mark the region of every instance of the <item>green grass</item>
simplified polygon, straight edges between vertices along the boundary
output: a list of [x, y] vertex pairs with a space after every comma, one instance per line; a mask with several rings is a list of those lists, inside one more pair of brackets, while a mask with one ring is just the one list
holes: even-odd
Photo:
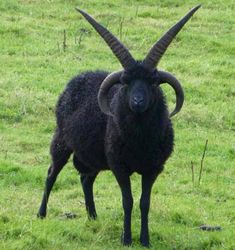
[[[122, 39], [137, 59], [143, 58], [153, 43], [172, 25], [191, 8], [197, 4], [195, 1], [175, 1], [171, 0], [159, 1], [146, 0], [132, 1], [77, 1], [1, 0], [0, 8], [0, 163], [0, 249], [122, 249], [120, 242], [122, 223], [121, 195], [116, 181], [110, 172], [101, 173], [95, 185], [95, 199], [99, 216], [97, 221], [88, 221], [85, 211], [82, 192], [78, 177], [70, 162], [60, 175], [52, 193], [48, 209], [48, 218], [42, 221], [37, 219], [36, 215], [41, 199], [47, 169], [50, 162], [49, 145], [55, 126], [54, 108], [58, 97], [69, 79], [82, 71], [102, 68], [110, 71], [120, 69], [119, 63], [96, 33], [73, 8], [78, 6], [94, 16]], [[210, 0], [201, 2], [203, 6], [188, 23], [170, 47], [159, 65], [159, 69], [164, 69], [173, 73], [181, 80], [185, 91], [186, 100], [182, 112], [173, 119], [176, 137], [174, 153], [165, 166], [165, 171], [158, 179], [153, 188], [150, 216], [150, 230], [153, 249], [235, 249], [235, 121], [235, 76], [234, 13], [235, 5], [233, 0]], [[141, 249], [138, 241], [140, 225], [140, 216], [138, 201], [140, 193], [140, 179], [138, 175], [132, 175], [132, 182], [135, 201], [133, 213], [133, 249]], [[200, 163], [206, 139], [208, 139], [208, 148], [205, 157], [201, 183], [198, 187], [198, 180]], [[223, 229], [218, 232], [205, 232], [198, 229], [201, 224], [220, 225]], [[164, 87], [170, 108], [174, 106], [174, 95], [170, 88]], [[64, 219], [63, 214], [68, 211], [76, 213], [78, 218], [72, 220]], [[67, 33], [67, 49], [63, 52], [63, 33], [65, 29]], [[192, 184], [191, 161], [193, 161], [195, 170], [195, 184]], [[86, 31], [79, 42], [83, 28]], [[121, 21], [123, 23], [122, 34], [120, 32]]]

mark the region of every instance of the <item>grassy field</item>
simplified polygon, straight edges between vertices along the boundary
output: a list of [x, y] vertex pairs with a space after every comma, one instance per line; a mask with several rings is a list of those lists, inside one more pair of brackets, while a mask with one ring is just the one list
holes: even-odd
[[[82, 17], [73, 8], [78, 6], [94, 16], [122, 39], [137, 59], [143, 58], [151, 46], [165, 31], [198, 2], [173, 0], [155, 1], [149, 0], [125, 1], [35, 0], [0, 0], [0, 190], [0, 249], [122, 249], [120, 238], [122, 226], [122, 215], [121, 196], [117, 183], [110, 172], [103, 172], [97, 179], [94, 192], [98, 215], [98, 221], [89, 221], [86, 215], [79, 178], [70, 161], [60, 175], [54, 188], [49, 203], [47, 220], [40, 220], [35, 217], [41, 201], [47, 169], [50, 163], [49, 146], [55, 126], [54, 109], [58, 96], [64, 88], [68, 80], [82, 71], [102, 68], [110, 71], [120, 69], [120, 65], [104, 43]], [[235, 25], [235, 5], [233, 0], [210, 0], [201, 2], [202, 7], [177, 37], [161, 61], [159, 68], [172, 72], [180, 79], [184, 87], [186, 99], [182, 112], [173, 119], [176, 137], [174, 153], [165, 166], [165, 171], [158, 179], [153, 188], [150, 216], [150, 230], [152, 249], [235, 249], [235, 61], [234, 29]], [[132, 175], [132, 181], [135, 200], [133, 214], [133, 249], [142, 249], [139, 244], [140, 216], [138, 200], [140, 193], [140, 179], [138, 175]], [[198, 183], [200, 164], [205, 143], [208, 138], [208, 146], [205, 157], [201, 183]], [[202, 224], [222, 226], [222, 231], [206, 232], [199, 229]], [[174, 106], [174, 95], [169, 87], [164, 87], [170, 108]], [[65, 219], [64, 212], [72, 212], [77, 214], [76, 219]], [[67, 36], [65, 50], [63, 45], [64, 29]], [[194, 184], [192, 180], [191, 162], [194, 166]]]

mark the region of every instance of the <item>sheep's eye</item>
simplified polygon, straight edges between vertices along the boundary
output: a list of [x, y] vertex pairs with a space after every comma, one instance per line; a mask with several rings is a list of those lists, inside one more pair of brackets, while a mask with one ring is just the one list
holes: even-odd
[[124, 85], [129, 85], [127, 81], [123, 80], [121, 80], [121, 84]]
[[154, 81], [151, 85], [152, 86], [158, 86], [159, 85], [158, 81]]

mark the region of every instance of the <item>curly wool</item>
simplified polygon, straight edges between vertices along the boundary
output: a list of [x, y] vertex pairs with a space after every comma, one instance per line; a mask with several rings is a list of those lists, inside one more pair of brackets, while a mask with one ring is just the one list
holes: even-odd
[[[86, 72], [72, 79], [69, 83], [59, 99], [56, 110], [57, 124], [57, 133], [65, 143], [66, 147], [70, 149], [75, 155], [78, 161], [84, 165], [81, 169], [77, 166], [79, 172], [84, 173], [112, 168], [112, 163], [125, 165], [130, 174], [136, 172], [142, 174], [148, 171], [161, 171], [164, 163], [171, 153], [173, 149], [173, 132], [171, 122], [168, 117], [168, 113], [163, 94], [159, 87], [156, 91], [156, 97], [157, 101], [146, 113], [141, 116], [137, 116], [126, 107], [125, 98], [125, 94], [120, 89], [121, 85], [113, 87], [111, 91], [110, 97], [112, 109], [115, 109], [116, 119], [109, 118], [100, 111], [97, 100], [97, 94], [101, 83], [108, 73], [101, 71], [95, 72]], [[85, 165], [88, 169], [83, 169]]]

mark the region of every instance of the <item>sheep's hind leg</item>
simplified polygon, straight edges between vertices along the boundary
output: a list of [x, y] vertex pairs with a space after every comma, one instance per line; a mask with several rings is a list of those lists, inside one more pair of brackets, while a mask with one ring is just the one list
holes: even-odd
[[84, 194], [86, 210], [87, 210], [88, 216], [91, 219], [96, 219], [97, 217], [93, 194], [93, 185], [97, 175], [98, 175], [98, 172], [89, 172], [91, 171], [90, 168], [86, 167], [83, 163], [79, 161], [75, 155], [73, 160], [75, 168], [81, 173], [80, 178]]
[[85, 203], [87, 212], [90, 219], [96, 219], [97, 217], [97, 215], [94, 201], [93, 194], [93, 184], [97, 175], [97, 173], [92, 173], [94, 174], [81, 174], [81, 177], [80, 177], [84, 194], [85, 198]]
[[48, 174], [46, 179], [44, 192], [40, 208], [39, 209], [37, 216], [40, 218], [42, 218], [46, 217], [48, 199], [51, 191], [58, 175], [64, 166], [67, 162], [72, 152], [71, 150], [67, 148], [63, 140], [62, 141], [60, 136], [58, 132], [56, 132], [52, 141], [51, 148], [52, 163], [48, 170]]

